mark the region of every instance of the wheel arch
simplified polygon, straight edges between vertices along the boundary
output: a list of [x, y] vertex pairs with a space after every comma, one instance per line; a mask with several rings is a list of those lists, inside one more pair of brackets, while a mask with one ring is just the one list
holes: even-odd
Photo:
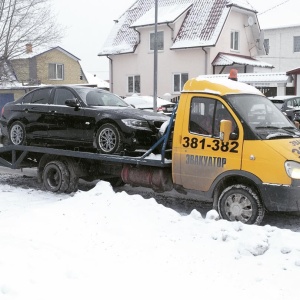
[[18, 119], [16, 117], [11, 119], [7, 122], [7, 127], [9, 131], [10, 126], [15, 122], [19, 122], [25, 125], [26, 127], [29, 123], [28, 120], [26, 118]]
[[112, 119], [107, 118], [103, 118], [103, 119], [98, 120], [96, 123], [94, 131], [94, 137], [96, 137], [97, 132], [100, 127], [105, 124], [111, 124], [115, 126], [119, 129], [120, 133], [122, 132], [122, 131], [120, 127], [116, 121]]
[[232, 171], [228, 171], [218, 176], [212, 185], [209, 192], [213, 199], [213, 208], [217, 210], [217, 207], [218, 199], [221, 194], [223, 190], [229, 186], [236, 184], [242, 184], [247, 186], [251, 188], [256, 191], [256, 192], [260, 198], [263, 205], [265, 206], [264, 203], [263, 199], [261, 195], [259, 187], [262, 183], [262, 181], [256, 176], [251, 173], [243, 171], [237, 171], [239, 172]]
[[49, 162], [54, 161], [60, 161], [64, 163], [66, 165], [70, 172], [71, 177], [83, 177], [86, 173], [83, 167], [83, 164], [78, 163], [74, 158], [70, 157], [63, 156], [51, 154], [44, 154], [39, 161], [39, 164], [37, 170], [37, 174], [38, 182], [42, 182], [42, 177], [43, 171], [45, 167]]

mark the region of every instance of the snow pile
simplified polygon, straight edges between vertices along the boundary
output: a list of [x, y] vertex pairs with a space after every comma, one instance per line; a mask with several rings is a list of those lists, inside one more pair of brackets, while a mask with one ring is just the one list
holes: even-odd
[[234, 296], [243, 299], [298, 299], [298, 280], [300, 272], [300, 242], [299, 233], [270, 226], [250, 226], [237, 222], [232, 223], [219, 219], [217, 212], [211, 209], [204, 217], [195, 209], [187, 216], [183, 216], [174, 211], [159, 204], [153, 199], [145, 199], [139, 195], [129, 195], [125, 192], [115, 193], [107, 182], [101, 181], [93, 189], [87, 192], [79, 191], [73, 195], [57, 194], [36, 190], [17, 188], [0, 184], [0, 299], [106, 299], [198, 299], [201, 295], [209, 299], [228, 299]]

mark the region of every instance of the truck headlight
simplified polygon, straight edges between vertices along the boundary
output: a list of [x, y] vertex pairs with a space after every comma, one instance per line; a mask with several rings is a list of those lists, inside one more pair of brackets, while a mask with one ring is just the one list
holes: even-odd
[[148, 122], [143, 120], [131, 119], [122, 119], [121, 121], [126, 125], [129, 127], [137, 129], [150, 130]]
[[288, 175], [290, 177], [293, 179], [300, 179], [300, 164], [298, 162], [290, 161], [286, 161], [285, 164], [285, 168]]

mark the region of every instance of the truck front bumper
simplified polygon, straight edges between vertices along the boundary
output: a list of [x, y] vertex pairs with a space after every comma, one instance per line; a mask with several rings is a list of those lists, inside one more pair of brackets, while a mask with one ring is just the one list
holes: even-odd
[[291, 186], [287, 186], [268, 184], [263, 184], [259, 187], [264, 204], [267, 210], [272, 211], [291, 212], [295, 212], [300, 211], [300, 180], [294, 180]]

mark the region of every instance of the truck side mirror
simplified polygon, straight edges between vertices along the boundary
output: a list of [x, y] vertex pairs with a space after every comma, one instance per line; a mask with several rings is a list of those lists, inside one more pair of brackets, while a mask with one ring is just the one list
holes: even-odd
[[221, 120], [220, 123], [220, 139], [225, 143], [229, 141], [231, 132], [232, 130], [232, 122], [229, 120]]

